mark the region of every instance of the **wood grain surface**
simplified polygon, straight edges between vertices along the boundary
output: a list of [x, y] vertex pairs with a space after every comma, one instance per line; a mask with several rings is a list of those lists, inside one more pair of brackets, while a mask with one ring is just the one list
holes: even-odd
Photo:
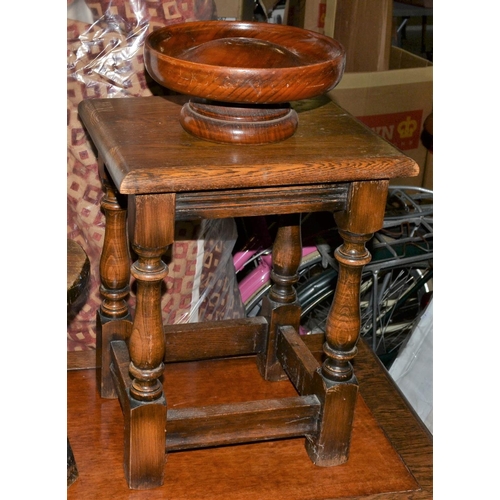
[[217, 21], [184, 23], [165, 27], [151, 33], [145, 42], [144, 55], [146, 69], [153, 79], [165, 87], [184, 94], [223, 102], [259, 104], [280, 103], [313, 97], [325, 93], [336, 85], [342, 76], [345, 63], [345, 52], [341, 44], [330, 37], [296, 27], [256, 22], [233, 22]]
[[122, 194], [203, 191], [301, 185], [414, 176], [418, 174], [419, 168], [417, 164], [332, 102], [318, 108], [299, 113], [299, 126], [293, 137], [278, 143], [257, 146], [218, 144], [195, 138], [183, 130], [179, 122], [179, 115], [186, 98], [143, 97], [123, 99], [94, 99], [82, 101], [79, 106], [79, 114], [100, 153], [115, 184]]
[[[162, 487], [147, 491], [128, 490], [123, 471], [123, 419], [118, 401], [101, 399], [98, 395], [95, 370], [68, 371], [68, 433], [81, 476], [68, 490], [68, 499], [183, 499], [292, 500], [354, 498], [402, 500], [432, 498], [432, 439], [421, 422], [415, 417], [374, 356], [364, 345], [360, 344], [355, 363], [361, 391], [356, 407], [350, 458], [346, 464], [327, 468], [314, 466], [307, 455], [302, 438], [169, 453], [166, 460], [165, 483]], [[253, 356], [228, 360], [167, 364], [164, 382], [168, 408], [179, 409], [199, 405], [224, 404], [259, 399], [292, 397], [298, 394], [289, 382], [266, 382], [259, 376]], [[314, 338], [308, 343], [319, 355], [322, 338]]]

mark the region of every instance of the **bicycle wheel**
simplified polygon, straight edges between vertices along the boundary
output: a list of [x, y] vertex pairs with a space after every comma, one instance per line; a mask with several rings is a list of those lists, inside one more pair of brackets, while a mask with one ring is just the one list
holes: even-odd
[[[361, 321], [360, 336], [364, 338], [387, 367], [391, 364], [400, 348], [411, 332], [415, 323], [432, 294], [432, 265], [428, 260], [415, 264], [365, 273], [362, 278], [360, 290], [360, 309]], [[333, 299], [338, 275], [335, 269], [330, 269], [303, 285], [298, 289], [298, 298], [302, 306], [301, 328], [308, 334], [324, 333], [327, 318]]]
[[429, 301], [432, 294], [432, 266], [429, 260], [408, 266], [388, 269], [378, 273], [370, 273], [362, 283], [360, 299], [361, 309], [361, 323], [360, 336], [364, 338], [387, 367], [393, 362], [402, 345], [406, 342], [423, 310]]
[[307, 334], [325, 333], [326, 318], [329, 312], [336, 286], [338, 275], [337, 269], [331, 268], [307, 281], [304, 282], [298, 287], [297, 294], [302, 309], [301, 314], [301, 329]]

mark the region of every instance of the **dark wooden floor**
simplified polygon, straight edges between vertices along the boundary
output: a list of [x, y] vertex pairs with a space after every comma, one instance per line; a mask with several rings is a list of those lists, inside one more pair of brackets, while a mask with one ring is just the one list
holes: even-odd
[[[79, 477], [68, 489], [68, 499], [163, 499], [286, 500], [357, 498], [386, 499], [432, 499], [432, 437], [409, 409], [373, 355], [361, 344], [355, 367], [363, 396], [358, 398], [349, 463], [337, 467], [321, 468], [313, 465], [305, 453], [303, 438], [173, 453], [167, 456], [165, 484], [162, 488], [146, 491], [132, 491], [127, 488], [123, 472], [123, 421], [118, 400], [101, 400], [96, 389], [96, 369], [68, 370], [68, 434], [78, 467]], [[296, 395], [295, 391], [289, 382], [267, 383], [260, 378], [253, 358], [239, 358], [230, 360], [181, 363], [167, 366], [165, 377], [165, 389], [169, 407], [192, 406]]]

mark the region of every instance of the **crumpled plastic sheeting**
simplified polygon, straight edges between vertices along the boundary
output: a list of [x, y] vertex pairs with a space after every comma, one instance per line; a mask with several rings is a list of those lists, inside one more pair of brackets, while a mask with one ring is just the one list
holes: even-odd
[[69, 15], [73, 14], [79, 17], [74, 20], [85, 23], [90, 17], [93, 21], [78, 32], [76, 39], [69, 40], [68, 49], [68, 76], [73, 80], [78, 81], [91, 88], [98, 87], [105, 88], [105, 94], [101, 97], [121, 97], [133, 95], [143, 95], [144, 85], [136, 89], [133, 84], [135, 79], [149, 79], [144, 70], [142, 52], [146, 37], [153, 30], [167, 25], [190, 21], [216, 19], [216, 9], [214, 0], [74, 0], [68, 8]]
[[431, 299], [405, 346], [401, 349], [391, 367], [389, 373], [414, 409], [431, 433], [433, 432], [433, 303]]
[[[100, 304], [99, 281], [99, 261], [104, 235], [105, 219], [99, 207], [103, 193], [98, 173], [95, 151], [78, 117], [77, 106], [81, 100], [89, 98], [120, 98], [167, 94], [168, 90], [155, 84], [144, 69], [143, 46], [147, 34], [156, 28], [175, 23], [216, 18], [215, 3], [211, 0], [113, 0], [109, 1], [78, 0], [68, 3], [68, 56], [67, 60], [68, 122], [68, 237], [79, 243], [88, 254], [92, 266], [89, 291], [68, 315], [68, 350], [86, 350], [96, 348], [96, 312]], [[182, 323], [243, 317], [244, 311], [238, 289], [232, 261], [232, 250], [237, 237], [234, 219], [181, 222], [176, 224], [176, 241], [166, 259], [170, 272], [165, 281], [165, 292], [162, 296], [162, 313], [164, 323]], [[134, 287], [132, 285], [130, 301], [131, 309], [135, 304]]]

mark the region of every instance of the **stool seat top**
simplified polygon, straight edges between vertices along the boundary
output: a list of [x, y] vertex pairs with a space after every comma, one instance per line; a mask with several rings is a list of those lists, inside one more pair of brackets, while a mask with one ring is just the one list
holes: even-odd
[[352, 181], [387, 179], [418, 176], [419, 168], [415, 161], [405, 155], [358, 121], [333, 102], [299, 113], [299, 124], [296, 133], [290, 138], [278, 143], [254, 146], [213, 143], [196, 138], [184, 131], [179, 122], [181, 107], [187, 100], [185, 96], [91, 99], [82, 101], [79, 106], [79, 114], [119, 192], [123, 194], [142, 194], [285, 186], [294, 186]]

